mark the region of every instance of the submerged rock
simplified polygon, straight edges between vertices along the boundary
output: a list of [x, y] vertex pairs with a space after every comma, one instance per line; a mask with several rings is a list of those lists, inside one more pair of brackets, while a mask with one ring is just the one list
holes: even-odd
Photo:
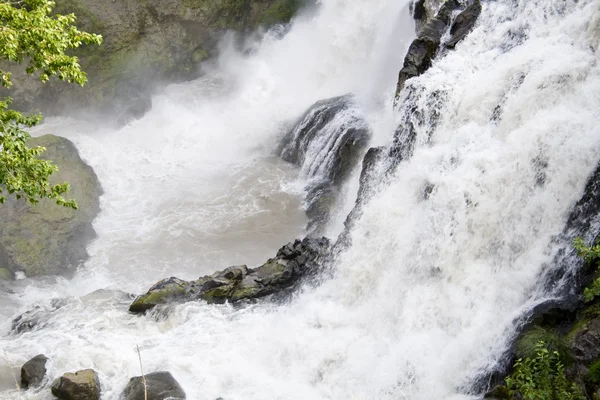
[[54, 381], [51, 388], [52, 394], [61, 400], [100, 400], [100, 385], [98, 375], [93, 369], [87, 369], [72, 373], [66, 373], [62, 376]]
[[46, 374], [46, 364], [48, 359], [45, 355], [39, 354], [25, 363], [21, 369], [21, 387], [25, 389], [31, 387], [35, 387], [40, 386]]
[[67, 139], [51, 135], [46, 135], [29, 141], [30, 146], [43, 146], [47, 149], [42, 158], [51, 159], [61, 170], [51, 178], [52, 183], [69, 182], [72, 190], [66, 196], [77, 200], [80, 210], [74, 210], [63, 207], [48, 199], [44, 199], [35, 205], [31, 205], [24, 200], [9, 199], [0, 209], [0, 265], [14, 272], [22, 271], [28, 276], [49, 275], [63, 273], [87, 258], [86, 245], [96, 236], [91, 223], [99, 211], [99, 197], [102, 191], [97, 177], [92, 168], [83, 161], [73, 143]]
[[252, 269], [245, 266], [233, 266], [217, 272], [209, 276], [202, 277], [195, 281], [185, 281], [175, 278], [168, 278], [156, 284], [145, 294], [137, 297], [130, 306], [129, 311], [137, 313], [146, 311], [160, 304], [177, 303], [198, 300], [203, 300], [209, 303], [216, 303], [235, 302], [246, 299], [255, 299], [279, 292], [294, 285], [303, 277], [308, 276], [318, 271], [321, 259], [327, 254], [330, 244], [328, 239], [324, 238], [317, 239], [305, 238], [288, 244], [280, 249], [275, 258], [270, 259], [258, 268]]
[[[131, 378], [124, 391], [122, 396], [123, 400], [164, 400], [168, 399], [175, 400], [186, 400], [186, 394], [179, 384], [169, 372], [161, 371], [148, 374], [143, 377], [140, 376]], [[144, 377], [146, 382], [146, 392], [144, 388]], [[144, 396], [147, 392], [147, 398]]]
[[339, 189], [359, 162], [371, 136], [367, 123], [362, 116], [352, 95], [346, 95], [317, 102], [307, 111], [281, 141], [278, 151], [282, 159], [295, 164], [301, 167], [302, 175], [312, 181], [307, 190], [305, 205], [309, 219], [308, 232], [314, 235], [320, 235], [329, 218], [336, 203]]

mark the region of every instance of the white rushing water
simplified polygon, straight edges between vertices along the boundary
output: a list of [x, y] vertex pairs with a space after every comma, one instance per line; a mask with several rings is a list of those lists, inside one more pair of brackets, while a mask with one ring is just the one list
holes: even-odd
[[[190, 303], [174, 307], [168, 315], [136, 316], [126, 312], [130, 299], [115, 290], [139, 293], [164, 276], [194, 278], [235, 263], [257, 264], [274, 254], [277, 248], [303, 233], [304, 219], [300, 208], [302, 183], [297, 182], [298, 171], [271, 156], [279, 137], [314, 101], [355, 91], [374, 133], [373, 144], [390, 144], [396, 124], [409, 105], [391, 110], [396, 75], [413, 29], [404, 3], [394, 0], [324, 0], [316, 15], [297, 19], [285, 38], [265, 38], [252, 55], [243, 56], [225, 48], [218, 66], [198, 81], [172, 86], [154, 98], [152, 112], [118, 131], [64, 119], [51, 120], [39, 130], [64, 134], [76, 143], [84, 159], [94, 167], [103, 185], [102, 210], [94, 225], [99, 237], [89, 246], [90, 258], [73, 279], [19, 280], [12, 292], [0, 296], [0, 371], [1, 399], [51, 399], [48, 388], [16, 394], [7, 371], [40, 352], [50, 357], [49, 376], [91, 367], [100, 374], [104, 399], [117, 399], [130, 377], [140, 374], [135, 346], [139, 344], [146, 372], [168, 369], [183, 386], [190, 399], [405, 399], [416, 400], [477, 398], [466, 392], [475, 376], [494, 365], [514, 331], [513, 320], [544, 295], [537, 278], [554, 253], [551, 237], [559, 232], [599, 157], [600, 79], [597, 51], [600, 34], [600, 3], [594, 1], [532, 0], [486, 2], [474, 32], [413, 83], [417, 106], [427, 111], [434, 93], [440, 121], [420, 121], [414, 157], [400, 166], [383, 190], [365, 207], [351, 234], [353, 244], [336, 261], [333, 277], [283, 307], [262, 303], [244, 308]], [[18, 335], [10, 334], [10, 317], [37, 305], [42, 305], [45, 327]], [[536, 186], [536, 159], [547, 163], [545, 184]], [[52, 298], [67, 298], [56, 311], [49, 305]], [[420, 194], [428, 183], [435, 188], [426, 201]]]

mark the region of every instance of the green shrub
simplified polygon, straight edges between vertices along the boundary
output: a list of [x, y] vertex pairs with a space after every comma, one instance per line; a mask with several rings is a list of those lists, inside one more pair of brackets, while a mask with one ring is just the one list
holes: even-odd
[[535, 347], [535, 356], [531, 357], [521, 358], [516, 361], [512, 374], [505, 379], [506, 385], [511, 399], [536, 400], [584, 400], [585, 398], [580, 388], [574, 383], [569, 382], [565, 375], [564, 364], [562, 363], [560, 354], [556, 351], [550, 351], [544, 342], [540, 340]]
[[598, 383], [600, 383], [600, 360], [595, 361], [597, 362], [591, 363], [593, 364], [589, 367], [588, 372], [586, 377], [586, 381], [597, 384]]
[[[598, 261], [600, 258], [600, 245], [596, 244], [592, 246], [586, 246], [581, 238], [576, 238], [574, 241], [574, 246], [579, 256], [583, 258], [586, 262], [591, 263], [595, 263], [599, 268]], [[584, 302], [590, 302], [596, 297], [600, 295], [600, 277], [598, 277], [589, 287], [584, 289]]]
[[518, 340], [516, 344], [516, 349], [517, 357], [522, 358], [533, 358], [537, 356], [539, 342], [544, 342], [546, 349], [552, 353], [556, 352], [561, 355], [561, 362], [568, 365], [571, 361], [569, 347], [564, 340], [564, 339], [560, 337], [556, 331], [552, 330], [548, 330], [538, 326], [534, 326], [522, 335]]

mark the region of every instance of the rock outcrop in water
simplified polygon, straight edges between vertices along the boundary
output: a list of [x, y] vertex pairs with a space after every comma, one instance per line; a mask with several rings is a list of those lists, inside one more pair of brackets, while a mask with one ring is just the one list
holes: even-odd
[[26, 389], [32, 387], [36, 387], [41, 385], [46, 374], [46, 364], [48, 359], [44, 354], [39, 354], [25, 363], [21, 369], [21, 388]]
[[52, 394], [61, 400], [99, 400], [101, 389], [98, 375], [92, 368], [71, 373], [66, 373], [62, 376], [54, 381], [51, 388]]
[[172, 277], [159, 282], [149, 289], [147, 293], [137, 297], [131, 305], [129, 311], [137, 313], [144, 312], [160, 304], [179, 303], [202, 300], [211, 303], [237, 302], [242, 300], [259, 298], [280, 292], [293, 286], [302, 278], [312, 275], [318, 271], [323, 260], [329, 250], [330, 244], [328, 239], [324, 238], [317, 239], [307, 238], [287, 244], [279, 250], [275, 258], [270, 259], [262, 265], [253, 269], [246, 266], [233, 266], [193, 281], [186, 281]]
[[309, 222], [308, 229], [311, 234], [319, 235], [327, 223], [332, 210], [335, 205], [339, 189], [358, 163], [368, 143], [371, 133], [365, 120], [361, 115], [352, 95], [346, 95], [317, 102], [311, 107], [282, 140], [278, 152], [283, 160], [296, 164], [302, 169], [302, 175], [312, 181], [307, 189], [306, 206]]
[[[131, 378], [124, 391], [122, 397], [123, 400], [164, 400], [168, 399], [175, 400], [186, 400], [186, 394], [179, 384], [171, 374], [170, 372], [162, 371], [148, 374], [143, 377], [140, 376]], [[144, 377], [145, 379], [146, 391], [144, 387]]]
[[23, 200], [8, 199], [6, 204], [0, 207], [0, 268], [10, 270], [13, 274], [17, 271], [23, 271], [28, 276], [49, 275], [63, 273], [87, 258], [86, 245], [96, 236], [91, 224], [99, 210], [99, 199], [101, 188], [97, 177], [92, 168], [81, 159], [75, 146], [67, 139], [51, 135], [46, 135], [28, 142], [33, 146], [45, 146], [48, 150], [43, 154], [43, 158], [52, 159], [61, 171], [52, 178], [53, 183], [68, 181], [72, 187], [67, 196], [75, 199], [79, 205], [79, 210], [74, 210], [59, 206], [55, 202], [46, 199], [41, 201], [36, 205], [31, 205]]
[[[418, 36], [411, 44], [405, 57], [404, 64], [399, 74], [396, 95], [400, 94], [407, 80], [422, 74], [431, 67], [433, 59], [443, 44], [448, 48], [454, 48], [458, 42], [466, 37], [473, 27], [481, 11], [480, 0], [475, 0], [469, 5], [453, 20], [452, 16], [454, 12], [461, 9], [461, 4], [456, 0], [447, 0], [440, 8], [434, 18], [427, 19], [418, 32]], [[415, 4], [415, 17], [420, 21], [426, 19], [424, 13], [425, 6], [423, 2]], [[444, 35], [449, 30], [450, 38], [445, 44], [442, 39]]]
[[150, 93], [159, 82], [169, 82], [190, 79], [198, 75], [197, 65], [215, 54], [218, 40], [228, 30], [244, 32], [262, 25], [267, 26], [288, 21], [305, 0], [149, 0], [143, 1], [131, 0], [109, 1], [83, 0], [57, 0], [56, 12], [62, 14], [75, 13], [78, 18], [77, 26], [87, 31], [103, 35], [104, 43], [100, 46], [83, 47], [75, 52], [84, 70], [88, 73], [89, 81], [85, 88], [67, 84], [58, 81], [43, 85], [22, 73], [14, 73], [15, 86], [10, 92], [17, 108], [40, 108], [47, 113], [57, 113], [85, 106], [105, 109], [122, 118], [124, 114], [138, 117], [150, 107]]

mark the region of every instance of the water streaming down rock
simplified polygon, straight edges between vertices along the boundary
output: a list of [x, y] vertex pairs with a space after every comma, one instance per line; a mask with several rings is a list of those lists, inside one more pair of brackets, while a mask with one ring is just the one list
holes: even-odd
[[348, 178], [352, 170], [358, 162], [369, 140], [371, 133], [353, 95], [346, 95], [317, 102], [307, 111], [281, 141], [278, 152], [283, 160], [296, 164], [301, 168], [302, 177], [310, 181], [307, 188], [306, 205], [307, 214], [309, 218], [308, 231], [313, 234], [321, 232], [327, 224], [332, 210], [335, 205], [340, 187]]
[[[318, 288], [305, 290], [286, 306], [263, 304], [243, 308], [195, 303], [174, 306], [168, 315], [133, 316], [125, 312], [130, 302], [118, 297], [83, 296], [102, 285], [140, 292], [152, 282], [180, 269], [193, 277], [217, 269], [213, 260], [199, 267], [187, 258], [194, 248], [167, 256], [113, 242], [131, 240], [149, 247], [161, 242], [146, 238], [188, 214], [200, 219], [196, 210], [208, 204], [160, 196], [145, 181], [164, 183], [171, 194], [201, 197], [209, 182], [204, 169], [191, 162], [203, 153], [214, 174], [233, 168], [231, 163], [218, 162], [226, 155], [221, 141], [192, 135], [168, 117], [171, 111], [187, 116], [188, 107], [173, 107], [170, 98], [157, 98], [168, 110], [158, 108], [117, 137], [129, 132], [146, 157], [143, 168], [119, 174], [99, 145], [114, 140], [111, 133], [97, 138], [76, 135], [84, 156], [90, 157], [105, 188], [104, 210], [95, 224], [99, 235], [85, 268], [71, 282], [33, 282], [10, 298], [23, 309], [50, 297], [74, 296], [67, 304], [53, 311], [50, 322], [36, 330], [12, 336], [2, 333], [0, 344], [12, 366], [42, 352], [52, 359], [49, 376], [93, 367], [100, 375], [104, 397], [117, 400], [131, 376], [140, 375], [135, 347], [139, 343], [146, 372], [169, 370], [187, 393], [203, 398], [248, 399], [476, 399], [482, 390], [473, 390], [474, 379], [494, 369], [518, 327], [518, 318], [553, 293], [540, 277], [557, 267], [551, 262], [566, 239], [557, 239], [598, 161], [600, 104], [597, 50], [600, 12], [594, 1], [530, 0], [486, 2], [471, 35], [437, 60], [428, 71], [407, 81], [398, 102], [396, 126], [412, 127], [397, 132], [411, 138], [411, 155], [391, 169], [373, 170], [368, 179], [374, 190], [349, 232], [352, 245], [339, 255], [330, 275]], [[259, 65], [243, 72], [265, 86], [250, 85], [216, 98], [217, 106], [197, 109], [209, 125], [211, 112], [222, 117], [211, 127], [226, 138], [224, 148], [240, 159], [249, 151], [240, 131], [269, 147], [285, 119], [291, 120], [317, 100], [349, 92], [361, 93], [357, 84], [369, 71], [360, 54], [367, 53], [378, 24], [394, 24], [396, 1], [325, 1], [317, 18], [293, 26], [281, 42], [268, 42], [242, 66], [235, 56], [223, 69]], [[150, 218], [139, 220], [138, 210], [104, 183], [111, 177], [117, 187], [126, 187]], [[169, 135], [152, 137], [161, 118], [179, 128], [180, 146], [174, 146]], [[169, 246], [203, 230], [184, 226], [161, 237]], [[393, 128], [384, 132], [373, 129], [373, 143], [393, 148]], [[371, 152], [385, 167], [394, 161], [383, 152]], [[218, 124], [232, 124], [235, 109], [241, 123], [221, 132]], [[383, 98], [390, 107], [395, 86], [394, 78]], [[373, 113], [364, 118], [372, 129], [383, 114]], [[165, 161], [167, 173], [152, 168], [154, 158]], [[186, 176], [200, 174], [202, 185], [191, 186]], [[257, 98], [255, 108], [246, 113], [235, 104], [248, 105]], [[119, 220], [147, 229], [129, 231]], [[300, 59], [304, 69], [285, 75]], [[319, 39], [313, 35], [333, 32], [335, 38]], [[258, 113], [262, 130], [251, 128]], [[193, 147], [190, 137], [210, 146]], [[130, 175], [146, 179], [131, 186]], [[222, 202], [212, 210], [228, 209]], [[272, 132], [262, 133], [268, 121]], [[234, 221], [240, 214], [224, 214]], [[0, 394], [9, 400], [14, 391]]]

